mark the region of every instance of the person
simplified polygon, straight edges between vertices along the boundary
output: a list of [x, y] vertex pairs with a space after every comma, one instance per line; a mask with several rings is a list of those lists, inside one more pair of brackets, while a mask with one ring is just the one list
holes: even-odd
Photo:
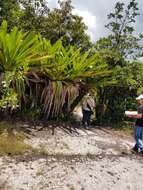
[[95, 106], [95, 102], [93, 97], [88, 93], [83, 99], [82, 104], [82, 115], [83, 113], [82, 121], [82, 125], [86, 128], [90, 126], [91, 114], [92, 116]]
[[135, 143], [136, 141], [135, 145], [132, 150], [136, 152], [138, 152], [143, 153], [143, 143], [142, 139], [143, 131], [143, 94], [139, 95], [136, 99], [137, 100], [139, 105], [137, 110], [137, 114], [132, 115], [128, 115], [129, 118], [135, 118], [136, 120], [134, 129], [134, 133]]

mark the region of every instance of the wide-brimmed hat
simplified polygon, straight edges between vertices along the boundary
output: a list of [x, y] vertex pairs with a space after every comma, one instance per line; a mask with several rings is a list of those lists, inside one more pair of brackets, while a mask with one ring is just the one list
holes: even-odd
[[143, 94], [139, 95], [136, 99], [136, 100], [140, 100], [143, 99]]

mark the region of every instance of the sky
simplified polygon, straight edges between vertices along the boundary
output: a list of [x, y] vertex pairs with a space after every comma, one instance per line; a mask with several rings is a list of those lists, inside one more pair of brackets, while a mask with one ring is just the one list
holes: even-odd
[[[92, 41], [96, 41], [97, 40], [101, 37], [108, 35], [108, 31], [109, 32], [105, 27], [105, 23], [106, 25], [108, 23], [107, 16], [113, 9], [117, 0], [72, 0], [72, 4], [74, 7], [73, 13], [83, 17], [83, 19], [84, 23], [88, 26], [88, 30], [87, 32], [90, 36]], [[143, 12], [142, 14], [143, 6], [143, 0], [136, 0], [136, 3], [137, 1], [140, 12], [140, 16], [137, 17], [137, 21], [135, 25], [136, 33], [143, 33]], [[57, 0], [47, 0], [49, 7], [53, 8], [56, 7], [57, 7]], [[126, 5], [129, 1], [130, 0], [122, 0], [122, 3], [123, 1]]]

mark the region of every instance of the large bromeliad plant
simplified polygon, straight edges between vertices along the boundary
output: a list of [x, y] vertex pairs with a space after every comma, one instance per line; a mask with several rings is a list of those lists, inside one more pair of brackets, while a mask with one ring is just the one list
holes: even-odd
[[1, 85], [1, 95], [0, 106], [4, 108], [9, 106], [18, 105], [22, 109], [26, 108], [27, 110], [36, 109], [40, 107], [42, 115], [43, 115], [47, 118], [54, 118], [59, 116], [64, 113], [69, 113], [76, 101], [78, 102], [82, 96], [88, 91], [89, 85], [88, 81], [95, 79], [101, 83], [102, 79], [105, 81], [105, 76], [108, 76], [110, 72], [107, 67], [106, 63], [102, 59], [100, 55], [96, 53], [91, 53], [91, 49], [87, 52], [83, 53], [78, 49], [73, 46], [63, 47], [61, 39], [53, 45], [51, 45], [50, 41], [43, 39], [39, 36], [31, 33], [23, 33], [15, 28], [9, 33], [7, 33], [7, 29], [6, 22], [3, 22], [0, 32], [0, 67], [1, 73], [4, 73]]

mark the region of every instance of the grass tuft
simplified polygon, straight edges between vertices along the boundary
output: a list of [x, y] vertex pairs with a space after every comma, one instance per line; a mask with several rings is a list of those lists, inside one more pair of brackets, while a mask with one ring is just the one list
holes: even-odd
[[44, 173], [43, 169], [40, 169], [36, 172], [36, 176], [43, 176], [44, 174]]
[[23, 142], [24, 141], [19, 140], [15, 137], [13, 136], [1, 135], [0, 138], [0, 155], [17, 155], [22, 154], [30, 150], [31, 147]]
[[0, 122], [0, 155], [13, 155], [11, 156], [16, 155], [23, 154], [28, 151], [31, 150], [31, 147], [28, 145], [24, 143], [24, 134], [21, 133], [16, 131], [16, 126], [14, 126], [7, 122]]

